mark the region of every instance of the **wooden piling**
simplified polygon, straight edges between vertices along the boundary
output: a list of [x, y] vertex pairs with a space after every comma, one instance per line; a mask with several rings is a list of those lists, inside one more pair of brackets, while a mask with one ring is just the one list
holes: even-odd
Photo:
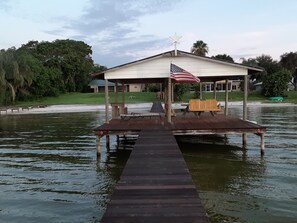
[[265, 155], [264, 154], [265, 147], [264, 138], [264, 133], [262, 133], [260, 134], [261, 140], [261, 156]]
[[101, 137], [101, 135], [97, 135], [96, 138], [96, 153], [98, 158], [101, 154], [101, 147], [100, 143], [102, 135]]
[[110, 136], [108, 135], [106, 135], [106, 147], [108, 151], [110, 148]]
[[247, 135], [248, 134], [244, 133], [242, 135], [242, 146], [245, 148], [247, 145]]

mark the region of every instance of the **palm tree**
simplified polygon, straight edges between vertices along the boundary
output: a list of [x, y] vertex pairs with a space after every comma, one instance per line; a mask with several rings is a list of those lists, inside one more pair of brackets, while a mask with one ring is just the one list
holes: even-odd
[[194, 42], [192, 47], [191, 49], [191, 53], [196, 54], [194, 55], [205, 56], [207, 54], [209, 49], [206, 43], [205, 43], [201, 40], [196, 41], [195, 44]]

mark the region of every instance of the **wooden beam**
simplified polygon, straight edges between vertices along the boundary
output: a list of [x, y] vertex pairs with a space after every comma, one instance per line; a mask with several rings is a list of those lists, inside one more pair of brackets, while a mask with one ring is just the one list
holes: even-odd
[[118, 103], [118, 81], [116, 81], [115, 84], [115, 103]]
[[109, 123], [109, 102], [108, 87], [108, 79], [105, 79], [105, 122], [108, 123]]
[[224, 113], [227, 117], [228, 113], [228, 100], [229, 100], [228, 96], [229, 98], [228, 93], [229, 93], [228, 90], [228, 79], [225, 80], [225, 86], [226, 84], [225, 89], [225, 108]]
[[123, 81], [122, 82], [122, 102], [125, 107], [125, 85]]
[[[247, 119], [247, 106], [248, 90], [248, 75], [245, 75], [244, 77], [244, 81], [243, 85], [244, 89], [243, 106], [243, 120], [246, 121]], [[243, 147], [246, 147], [247, 143], [247, 137], [246, 133], [243, 133], [242, 135], [242, 139]]]
[[97, 157], [100, 157], [101, 153], [101, 146], [100, 141], [102, 136], [101, 135], [97, 135], [96, 138], [96, 151]]
[[262, 133], [260, 134], [261, 140], [261, 156], [265, 155], [264, 154], [265, 149], [264, 138], [264, 133]]
[[216, 93], [217, 83], [215, 80], [213, 83], [214, 87], [213, 94], [213, 98], [216, 99]]
[[247, 120], [247, 107], [248, 91], [248, 75], [245, 75], [244, 78], [244, 91], [243, 106], [243, 119], [244, 121]]

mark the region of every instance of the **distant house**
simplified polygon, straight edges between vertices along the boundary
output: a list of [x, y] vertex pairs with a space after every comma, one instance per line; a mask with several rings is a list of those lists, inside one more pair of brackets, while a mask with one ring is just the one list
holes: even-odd
[[261, 82], [257, 82], [259, 83], [255, 83], [253, 86], [254, 90], [257, 91], [262, 91], [263, 87], [263, 83]]
[[131, 92], [141, 92], [145, 90], [145, 84], [130, 84], [126, 87], [128, 87], [128, 91]]
[[[103, 80], [95, 79], [91, 81], [88, 85], [92, 90], [93, 88], [94, 93], [100, 92], [104, 92], [105, 90], [105, 80]], [[108, 82], [108, 89], [110, 92], [114, 92], [116, 91], [115, 87], [115, 83], [111, 82]], [[120, 84], [118, 84], [118, 88], [121, 89], [122, 85]]]
[[[241, 80], [230, 80], [228, 84], [228, 91], [240, 91], [241, 89]], [[214, 88], [215, 84], [211, 82], [207, 82], [209, 83], [203, 83], [202, 90], [206, 92], [210, 92], [214, 91]], [[219, 91], [225, 91], [226, 87], [226, 85], [225, 81], [217, 81], [216, 86], [216, 90]]]

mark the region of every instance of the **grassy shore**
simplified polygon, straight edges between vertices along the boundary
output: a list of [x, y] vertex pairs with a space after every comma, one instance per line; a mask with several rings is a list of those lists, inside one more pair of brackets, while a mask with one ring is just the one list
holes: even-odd
[[[44, 104], [48, 105], [71, 104], [104, 104], [104, 93], [66, 93], [68, 94], [63, 94], [57, 97], [48, 97], [36, 100], [29, 101], [23, 102], [18, 102], [17, 105], [29, 105]], [[125, 95], [125, 103], [135, 103], [152, 102], [157, 100], [156, 93], [152, 92], [126, 92]], [[269, 99], [261, 95], [260, 92], [250, 92], [248, 97], [248, 101], [271, 102]], [[297, 91], [289, 91], [287, 97], [285, 97], [283, 102], [293, 103], [297, 103]], [[243, 97], [243, 92], [229, 92], [229, 101], [242, 101]], [[194, 93], [188, 93], [183, 96], [182, 101], [187, 103], [190, 98], [194, 98]], [[223, 92], [217, 92], [217, 100], [224, 101], [225, 93]], [[213, 93], [209, 92], [203, 92], [203, 98], [206, 99], [213, 98]], [[109, 98], [110, 102], [114, 102], [115, 95], [114, 92], [109, 92]], [[121, 101], [122, 97], [122, 93], [118, 93], [119, 101]]]

